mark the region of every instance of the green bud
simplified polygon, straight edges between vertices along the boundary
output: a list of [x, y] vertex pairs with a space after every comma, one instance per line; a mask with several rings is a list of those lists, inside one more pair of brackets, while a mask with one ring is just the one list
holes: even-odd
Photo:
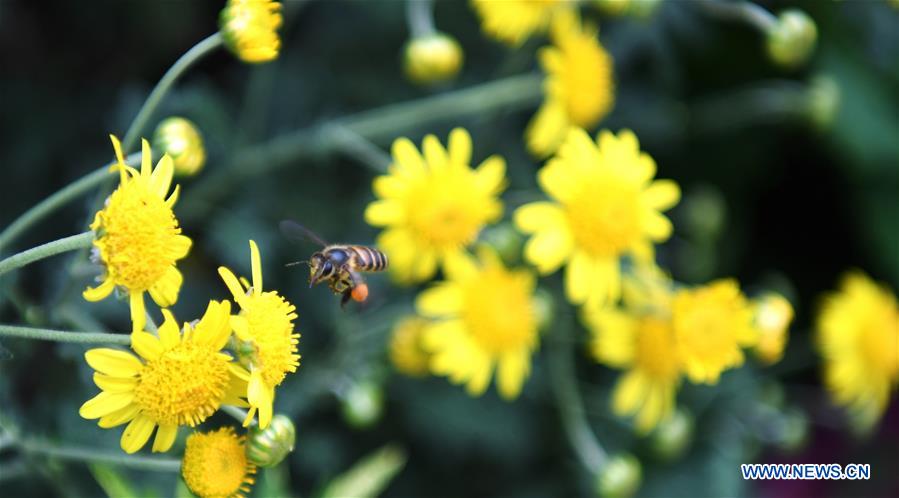
[[404, 51], [404, 67], [407, 77], [415, 83], [428, 84], [443, 82], [454, 78], [462, 67], [464, 57], [461, 47], [457, 41], [449, 35], [437, 32], [432, 34], [412, 39], [406, 45]]
[[641, 483], [641, 476], [642, 472], [640, 462], [633, 455], [625, 454], [620, 454], [611, 458], [602, 468], [597, 476], [596, 489], [599, 496], [605, 498], [626, 498], [634, 495]]
[[296, 436], [295, 426], [289, 418], [283, 415], [275, 414], [266, 430], [260, 430], [256, 424], [249, 431], [246, 453], [249, 460], [259, 466], [264, 467], [272, 467], [280, 463], [294, 449]]
[[194, 123], [182, 117], [170, 117], [159, 123], [154, 133], [152, 143], [153, 149], [162, 154], [167, 154], [172, 158], [175, 173], [179, 175], [188, 176], [196, 174], [205, 163], [206, 155], [203, 140], [198, 129]]
[[648, 18], [654, 14], [660, 6], [663, 0], [631, 0], [629, 7], [629, 14], [641, 18]]
[[832, 124], [839, 110], [841, 97], [840, 89], [836, 81], [831, 77], [824, 75], [819, 75], [812, 79], [808, 92], [808, 108], [809, 118], [814, 125], [820, 129], [828, 129]]
[[692, 416], [684, 410], [678, 409], [668, 418], [660, 423], [651, 435], [651, 445], [656, 455], [665, 460], [672, 460], [682, 455], [689, 446], [692, 441], [694, 430], [694, 420]]
[[633, 0], [593, 0], [593, 5], [603, 14], [611, 16], [618, 16], [626, 14]]
[[538, 328], [541, 330], [546, 330], [552, 324], [554, 320], [555, 302], [551, 293], [542, 288], [538, 288], [533, 298], [536, 309]]
[[772, 24], [767, 33], [767, 48], [769, 56], [776, 64], [789, 68], [799, 66], [807, 60], [815, 48], [817, 36], [817, 29], [813, 20], [801, 10], [795, 9], [789, 9], [784, 11], [779, 15], [776, 23]]
[[724, 226], [726, 218], [726, 204], [723, 196], [717, 188], [710, 186], [698, 186], [685, 196], [682, 207], [686, 229], [690, 232], [693, 238], [704, 240], [713, 240], [717, 238]]
[[350, 426], [359, 429], [368, 428], [377, 422], [382, 415], [384, 402], [382, 388], [373, 382], [359, 382], [351, 385], [341, 396], [343, 417]]
[[501, 223], [484, 230], [481, 235], [481, 239], [490, 246], [494, 248], [503, 261], [508, 266], [514, 266], [520, 263], [521, 259], [521, 254], [524, 238], [520, 232], [516, 230], [512, 224], [508, 223]]
[[783, 413], [781, 421], [781, 428], [777, 445], [785, 451], [792, 452], [800, 450], [807, 442], [809, 430], [809, 423], [808, 418], [802, 410], [795, 408], [791, 408]]

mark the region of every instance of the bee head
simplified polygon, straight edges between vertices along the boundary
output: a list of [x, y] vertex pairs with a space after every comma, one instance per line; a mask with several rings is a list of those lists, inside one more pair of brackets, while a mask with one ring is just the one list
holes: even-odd
[[310, 260], [310, 288], [314, 285], [332, 276], [334, 272], [334, 265], [320, 253], [315, 253]]

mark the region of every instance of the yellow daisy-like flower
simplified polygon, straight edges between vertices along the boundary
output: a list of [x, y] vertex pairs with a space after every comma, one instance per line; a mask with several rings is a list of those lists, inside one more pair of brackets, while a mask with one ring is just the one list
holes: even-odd
[[142, 159], [140, 172], [125, 164], [120, 143], [116, 137], [110, 135], [117, 160], [113, 168], [118, 170], [121, 184], [109, 197], [104, 208], [97, 213], [90, 228], [97, 234], [94, 243], [99, 259], [105, 267], [106, 275], [99, 287], [86, 289], [82, 295], [89, 301], [104, 300], [118, 285], [129, 294], [134, 331], [143, 330], [145, 322], [144, 292], [149, 292], [154, 301], [161, 307], [168, 307], [176, 302], [182, 282], [182, 276], [175, 266], [176, 261], [185, 257], [191, 246], [191, 240], [182, 234], [172, 209], [178, 197], [177, 185], [170, 196], [166, 197], [172, 181], [173, 171], [172, 160], [165, 154], [152, 169], [151, 149], [146, 139], [142, 143]]
[[542, 48], [538, 54], [540, 62], [547, 75], [543, 85], [545, 97], [543, 104], [533, 118], [526, 131], [526, 139], [529, 150], [537, 156], [544, 157], [556, 151], [563, 141], [571, 125], [591, 130], [610, 112], [614, 104], [614, 88], [612, 59], [597, 39], [598, 30], [592, 25], [581, 26], [576, 15], [558, 16], [553, 28], [553, 46]]
[[99, 419], [98, 425], [106, 429], [128, 423], [121, 437], [121, 448], [129, 454], [143, 448], [158, 425], [152, 451], [165, 452], [172, 446], [180, 425], [195, 426], [205, 420], [223, 404], [247, 406], [241, 398], [246, 392], [246, 379], [249, 374], [221, 350], [227, 342], [231, 331], [229, 325], [230, 303], [211, 301], [203, 317], [193, 326], [185, 324], [181, 335], [176, 321], [168, 310], [163, 310], [165, 321], [158, 331], [158, 337], [142, 330], [131, 334], [131, 346], [138, 356], [117, 349], [101, 348], [85, 352], [86, 362], [96, 370], [93, 379], [102, 392], [82, 405], [78, 414], [87, 419]]
[[277, 30], [282, 25], [281, 4], [270, 0], [229, 0], [225, 8], [221, 11], [219, 21], [220, 30], [226, 46], [244, 62], [253, 63], [261, 63], [273, 60], [278, 56], [281, 43]]
[[481, 19], [483, 30], [489, 35], [512, 46], [520, 45], [532, 34], [545, 31], [549, 25], [554, 13], [562, 9], [570, 9], [575, 5], [568, 0], [472, 0], [472, 6]]
[[393, 278], [404, 283], [422, 282], [433, 276], [439, 263], [446, 269], [463, 256], [465, 248], [475, 241], [484, 225], [499, 220], [504, 208], [498, 196], [505, 188], [505, 161], [499, 156], [490, 156], [475, 170], [470, 167], [472, 144], [470, 136], [464, 129], [456, 128], [449, 135], [448, 150], [443, 147], [435, 136], [429, 135], [423, 139], [423, 157], [409, 139], [401, 138], [394, 142], [392, 148], [393, 161], [388, 174], [375, 179], [373, 189], [379, 199], [369, 204], [365, 212], [366, 221], [373, 226], [386, 227], [378, 238], [378, 245], [389, 256]]
[[423, 292], [417, 299], [416, 306], [420, 314], [440, 320], [428, 325], [424, 333], [424, 347], [432, 353], [430, 369], [433, 374], [448, 376], [451, 383], [466, 384], [470, 395], [480, 395], [486, 390], [495, 366], [497, 371], [497, 384], [500, 395], [507, 400], [518, 396], [529, 373], [531, 355], [538, 346], [538, 306], [534, 295], [536, 282], [534, 275], [524, 270], [507, 270], [496, 253], [486, 248], [480, 251], [480, 266], [467, 257], [464, 263], [454, 266], [448, 273], [448, 279]]
[[200, 498], [235, 498], [242, 497], [250, 491], [250, 487], [255, 481], [256, 465], [247, 460], [245, 448], [245, 436], [238, 436], [232, 427], [224, 427], [207, 433], [196, 432], [187, 437], [181, 472], [184, 480], [190, 490]]
[[753, 325], [752, 309], [735, 280], [724, 279], [712, 282], [701, 287], [677, 291], [672, 302], [672, 317], [676, 347], [676, 354], [680, 357], [687, 376], [694, 383], [716, 384], [723, 370], [743, 365], [744, 357], [741, 347], [754, 346], [758, 342], [759, 332]]
[[409, 376], [418, 377], [426, 375], [429, 370], [430, 354], [424, 349], [423, 340], [423, 334], [430, 322], [420, 317], [412, 316], [403, 319], [393, 329], [389, 347], [389, 355], [391, 362], [398, 371]]
[[648, 155], [640, 151], [637, 137], [627, 129], [616, 135], [606, 131], [600, 133], [595, 144], [584, 130], [572, 127], [558, 152], [537, 175], [542, 189], [554, 200], [527, 204], [515, 211], [514, 220], [519, 230], [534, 235], [525, 246], [524, 257], [536, 266], [541, 274], [550, 274], [567, 262], [565, 278], [566, 295], [572, 303], [598, 306], [617, 300], [621, 292], [620, 260], [622, 256], [632, 255], [640, 264], [653, 260], [653, 243], [666, 240], [672, 232], [672, 224], [661, 212], [675, 205], [681, 196], [678, 185], [670, 180], [653, 180], [656, 170], [655, 161]]
[[300, 334], [294, 333], [295, 307], [275, 291], [264, 292], [260, 253], [255, 242], [250, 240], [252, 285], [245, 287], [231, 271], [222, 266], [217, 270], [241, 309], [240, 315], [231, 317], [231, 325], [237, 337], [252, 347], [249, 362], [249, 377], [247, 391], [247, 399], [251, 407], [243, 425], [248, 426], [258, 410], [260, 428], [265, 429], [271, 421], [276, 387], [283, 381], [287, 373], [295, 372], [299, 365], [300, 355], [296, 353]]
[[837, 403], [848, 407], [860, 429], [870, 428], [879, 420], [887, 406], [891, 390], [899, 380], [899, 307], [895, 296], [889, 289], [874, 282], [863, 273], [855, 271], [843, 276], [839, 291], [827, 295], [817, 321], [817, 333], [818, 347], [824, 359], [824, 381]]
[[756, 300], [753, 305], [755, 327], [759, 332], [759, 340], [753, 351], [757, 358], [763, 363], [768, 365], [776, 363], [782, 358], [787, 341], [788, 329], [794, 314], [793, 308], [789, 301], [779, 294], [769, 293]]
[[611, 367], [629, 370], [617, 381], [613, 394], [613, 411], [620, 416], [636, 415], [636, 428], [642, 433], [647, 433], [672, 414], [675, 404], [675, 396], [680, 380], [681, 369], [675, 351], [674, 335], [670, 318], [650, 315], [641, 316], [604, 308], [599, 308], [585, 313], [586, 321], [592, 333], [591, 351], [595, 359]]

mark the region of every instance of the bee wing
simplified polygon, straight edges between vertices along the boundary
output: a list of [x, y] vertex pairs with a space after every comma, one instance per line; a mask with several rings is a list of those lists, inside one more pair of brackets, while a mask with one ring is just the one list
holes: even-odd
[[283, 220], [278, 224], [283, 235], [288, 239], [294, 242], [299, 243], [309, 240], [323, 247], [327, 246], [328, 244], [312, 231], [292, 220]]

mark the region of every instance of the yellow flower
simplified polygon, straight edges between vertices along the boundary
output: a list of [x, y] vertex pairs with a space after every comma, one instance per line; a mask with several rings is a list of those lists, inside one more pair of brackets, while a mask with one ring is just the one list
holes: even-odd
[[229, 0], [225, 8], [221, 11], [219, 21], [220, 31], [227, 47], [244, 62], [253, 63], [267, 62], [277, 58], [281, 44], [277, 29], [282, 25], [281, 4], [270, 0]]
[[844, 276], [838, 292], [827, 295], [817, 320], [817, 335], [818, 347], [824, 359], [824, 381], [837, 404], [847, 406], [861, 429], [868, 429], [880, 419], [888, 403], [891, 388], [899, 381], [899, 308], [895, 295], [888, 289], [875, 283], [866, 275], [857, 270]]
[[540, 63], [547, 75], [543, 85], [545, 97], [544, 102], [528, 126], [526, 137], [529, 150], [536, 155], [542, 157], [555, 152], [563, 141], [569, 128], [573, 126], [590, 129], [609, 113], [614, 103], [614, 88], [612, 58], [597, 40], [597, 29], [589, 25], [582, 27], [576, 15], [564, 15], [558, 17], [553, 30], [553, 46], [542, 48], [539, 53]]
[[483, 30], [489, 35], [512, 46], [519, 45], [533, 34], [545, 31], [548, 27], [554, 13], [560, 9], [573, 8], [573, 4], [567, 0], [472, 0], [472, 6], [481, 19]]
[[409, 40], [404, 50], [404, 67], [407, 77], [415, 83], [424, 84], [430, 84], [447, 81], [456, 76], [461, 68], [464, 57], [461, 47], [455, 39], [444, 33], [434, 33]]
[[495, 252], [483, 248], [480, 252], [480, 265], [467, 258], [448, 272], [448, 280], [440, 283], [423, 292], [417, 299], [416, 306], [420, 314], [440, 320], [428, 325], [424, 333], [424, 347], [432, 353], [430, 369], [433, 374], [448, 376], [451, 383], [466, 384], [470, 395], [480, 395], [486, 390], [495, 366], [497, 371], [497, 384], [500, 395], [507, 400], [518, 396], [529, 373], [531, 355], [538, 346], [538, 316], [535, 295], [535, 277], [529, 272], [522, 270], [507, 270]]
[[389, 354], [391, 362], [398, 371], [409, 376], [418, 377], [426, 375], [429, 369], [430, 354], [423, 347], [423, 333], [427, 328], [429, 321], [414, 315], [403, 319], [394, 327], [390, 341]]
[[79, 414], [86, 419], [99, 419], [99, 427], [109, 428], [128, 423], [121, 437], [121, 448], [128, 453], [134, 453], [144, 446], [157, 426], [159, 427], [152, 448], [153, 452], [165, 452], [173, 445], [180, 425], [195, 426], [205, 420], [223, 404], [247, 406], [241, 398], [245, 393], [247, 372], [233, 362], [231, 357], [221, 352], [230, 337], [229, 317], [231, 303], [211, 301], [203, 317], [193, 326], [185, 323], [183, 333], [179, 334], [177, 322], [168, 310], [163, 310], [165, 321], [158, 331], [158, 337], [144, 331], [134, 331], [131, 336], [131, 346], [138, 356], [119, 350], [106, 348], [92, 349], [85, 353], [86, 362], [96, 370], [93, 379], [102, 392], [82, 405]]
[[247, 459], [245, 452], [245, 436], [237, 436], [232, 427], [224, 427], [207, 433], [196, 432], [187, 437], [181, 472], [185, 482], [191, 491], [200, 498], [231, 498], [242, 497], [250, 491], [250, 486], [254, 483], [255, 465]]
[[196, 174], [205, 163], [206, 155], [202, 136], [194, 123], [182, 117], [169, 117], [161, 122], [154, 131], [153, 146], [172, 158], [175, 174], [189, 176]]
[[677, 354], [679, 355], [688, 378], [695, 383], [715, 384], [724, 370], [742, 365], [744, 357], [741, 347], [754, 346], [758, 341], [759, 332], [752, 325], [752, 310], [735, 280], [723, 279], [692, 289], [682, 289], [677, 291], [672, 302], [672, 317]]
[[156, 168], [152, 168], [151, 149], [146, 139], [142, 143], [142, 160], [140, 173], [125, 164], [120, 144], [116, 137], [110, 135], [118, 163], [113, 168], [118, 170], [121, 184], [109, 197], [104, 208], [97, 213], [91, 227], [97, 236], [94, 245], [107, 273], [99, 287], [86, 289], [82, 295], [89, 301], [98, 301], [107, 297], [118, 285], [129, 294], [134, 331], [143, 330], [145, 322], [145, 306], [143, 294], [148, 291], [155, 302], [161, 307], [168, 307], [176, 302], [182, 281], [182, 276], [175, 266], [176, 261], [185, 257], [191, 246], [191, 240], [182, 234], [172, 209], [178, 197], [178, 187], [166, 198], [173, 176], [172, 159], [164, 155], [157, 164]]
[[470, 136], [464, 129], [456, 128], [450, 134], [448, 152], [434, 135], [428, 135], [423, 139], [424, 158], [407, 138], [396, 139], [392, 147], [393, 162], [388, 174], [375, 179], [373, 186], [375, 193], [379, 199], [369, 204], [365, 212], [366, 221], [371, 225], [385, 227], [378, 239], [378, 245], [389, 256], [393, 278], [404, 283], [422, 282], [433, 276], [439, 263], [446, 269], [463, 256], [465, 248], [475, 241], [484, 225], [499, 220], [504, 209], [498, 196], [505, 188], [505, 161], [499, 156], [490, 156], [475, 170], [470, 167], [472, 144]]
[[669, 280], [661, 276], [660, 272], [643, 272], [639, 277], [625, 279], [625, 305], [624, 309], [598, 308], [584, 308], [584, 321], [591, 332], [591, 352], [596, 360], [611, 367], [628, 370], [617, 382], [613, 394], [613, 411], [620, 416], [636, 415], [636, 429], [645, 434], [670, 417], [674, 411], [676, 391], [680, 383], [681, 368], [675, 345], [669, 305], [671, 290]]
[[597, 306], [617, 300], [621, 292], [620, 257], [628, 255], [635, 257], [638, 263], [653, 260], [653, 242], [665, 241], [672, 232], [672, 224], [661, 212], [676, 204], [680, 197], [679, 185], [670, 180], [653, 180], [657, 168], [653, 159], [645, 153], [640, 152], [637, 137], [629, 130], [622, 131], [616, 136], [607, 131], [600, 132], [595, 145], [584, 130], [572, 127], [556, 156], [539, 172], [538, 182], [554, 201], [525, 204], [515, 212], [514, 220], [520, 230], [534, 235], [525, 246], [524, 257], [536, 266], [541, 274], [550, 274], [567, 262], [565, 278], [566, 294], [573, 303]]
[[759, 340], [754, 349], [754, 353], [761, 362], [768, 365], [778, 362], [782, 357], [787, 340], [788, 328], [793, 318], [794, 312], [791, 303], [781, 295], [774, 293], [770, 293], [761, 297], [753, 303], [754, 323], [756, 328], [759, 332]]
[[297, 317], [294, 306], [275, 291], [264, 292], [260, 253], [256, 244], [250, 240], [252, 285], [245, 287], [230, 270], [224, 267], [217, 269], [241, 310], [240, 314], [231, 318], [231, 325], [237, 337], [252, 347], [249, 362], [249, 378], [247, 390], [247, 399], [251, 407], [243, 425], [248, 426], [258, 410], [260, 428], [265, 429], [271, 421], [276, 387], [281, 384], [287, 373], [296, 372], [300, 357], [297, 353], [297, 346], [300, 335], [294, 332], [293, 322]]

